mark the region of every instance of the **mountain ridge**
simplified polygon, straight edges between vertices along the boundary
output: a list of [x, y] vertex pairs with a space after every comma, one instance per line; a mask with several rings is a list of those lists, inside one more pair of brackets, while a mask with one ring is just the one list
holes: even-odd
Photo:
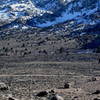
[[[62, 5], [61, 0], [50, 1], [50, 0], [45, 1], [38, 0], [38, 2], [29, 0], [22, 0], [22, 2], [18, 2], [18, 0], [16, 2], [18, 3], [14, 3], [10, 0], [6, 6], [5, 4], [3, 5], [7, 7], [6, 8], [0, 5], [0, 6], [2, 9], [0, 11], [0, 21], [4, 24], [0, 24], [0, 26], [2, 26], [6, 24], [6, 23], [10, 23], [16, 20], [16, 19], [19, 20], [20, 24], [24, 25], [28, 27], [46, 27], [61, 23], [65, 22], [65, 21], [74, 19], [75, 20], [80, 23], [81, 22], [87, 24], [87, 23], [91, 24], [92, 23], [97, 23], [93, 20], [87, 17], [89, 16], [98, 11], [98, 12], [100, 11], [99, 7], [100, 3], [98, 0], [86, 0], [88, 1], [82, 0], [73, 0], [69, 1], [65, 0]], [[48, 7], [52, 6], [51, 7], [51, 8]], [[99, 22], [100, 20], [100, 19], [98, 20]], [[44, 4], [44, 9], [43, 7]], [[58, 9], [53, 9], [56, 8]], [[50, 6], [47, 6], [48, 5]]]

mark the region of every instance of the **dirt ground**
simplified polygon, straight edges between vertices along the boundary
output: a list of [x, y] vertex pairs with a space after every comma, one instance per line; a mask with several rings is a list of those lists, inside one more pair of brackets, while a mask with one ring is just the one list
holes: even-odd
[[[11, 33], [5, 36], [2, 35], [0, 38], [0, 100], [52, 100], [47, 98], [49, 97], [47, 96], [43, 97], [39, 97], [35, 96], [40, 92], [42, 91], [46, 91], [48, 92], [52, 90], [53, 90], [65, 100], [100, 100], [100, 63], [99, 61], [100, 57], [100, 53], [97, 53], [90, 50], [83, 50], [83, 47], [95, 39], [96, 35], [87, 34], [85, 35], [75, 37], [71, 36], [69, 36], [68, 32], [65, 32], [60, 34], [52, 32], [49, 29], [48, 31], [34, 31], [33, 29], [30, 35], [29, 29], [27, 32], [18, 33], [18, 31], [13, 32], [12, 36]], [[65, 84], [68, 84], [69, 86], [68, 88], [64, 88]], [[13, 99], [9, 99], [9, 97], [15, 98]], [[43, 33], [41, 34], [37, 33], [39, 32]]]
[[[14, 98], [16, 99], [14, 100], [48, 100], [47, 97], [36, 97], [36, 94], [42, 91], [48, 91], [53, 90], [58, 94], [64, 98], [64, 100], [95, 100], [95, 98], [99, 98], [96, 100], [99, 100], [100, 98], [100, 93], [94, 93], [99, 90], [100, 90], [100, 65], [96, 60], [88, 62], [84, 61], [76, 61], [70, 62], [72, 61], [59, 62], [53, 61], [55, 62], [38, 62], [28, 61], [12, 62], [10, 59], [9, 62], [3, 62], [8, 59], [6, 57], [2, 58], [0, 61], [0, 82], [2, 82], [6, 84], [9, 88], [8, 90], [0, 91], [0, 100], [8, 100], [8, 99], [10, 96]], [[69, 88], [64, 88], [64, 84], [67, 83], [69, 84]]]

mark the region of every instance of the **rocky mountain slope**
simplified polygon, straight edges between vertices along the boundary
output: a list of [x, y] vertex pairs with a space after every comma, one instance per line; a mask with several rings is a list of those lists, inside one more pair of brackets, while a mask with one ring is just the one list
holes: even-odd
[[98, 19], [94, 18], [95, 19], [88, 17], [91, 15], [95, 13], [100, 11], [99, 7], [100, 5], [100, 1], [98, 0], [64, 0], [36, 0], [38, 1], [32, 0], [20, 0], [22, 1], [17, 0], [13, 1], [14, 0], [8, 0], [0, 2], [0, 22], [1, 20], [0, 26], [3, 26], [10, 23], [12, 25], [8, 25], [9, 27], [18, 28], [23, 26], [32, 27], [46, 27], [51, 26], [56, 24], [65, 22], [66, 21], [74, 19], [75, 20], [79, 23], [92, 24], [94, 24], [100, 22], [100, 16], [97, 17], [99, 17]]
[[[38, 1], [32, 0], [20, 0], [22, 1], [16, 0], [8, 0], [0, 2], [0, 39], [4, 38], [4, 37], [6, 34], [8, 38], [9, 36], [9, 35], [18, 33], [21, 34], [22, 37], [24, 33], [26, 33], [25, 36], [30, 33], [31, 34], [35, 34], [36, 36], [36, 38], [42, 38], [39, 40], [43, 41], [41, 39], [46, 36], [49, 37], [50, 34], [52, 34], [52, 37], [58, 37], [63, 40], [65, 44], [67, 43], [68, 47], [72, 48], [74, 45], [74, 50], [79, 49], [94, 49], [99, 47], [100, 45], [100, 1], [98, 0], [36, 0]], [[64, 40], [64, 38], [71, 40], [72, 40], [71, 44]], [[37, 36], [37, 34], [44, 34], [43, 37], [41, 35]], [[48, 45], [48, 41], [47, 41], [45, 46], [47, 47]], [[55, 42], [55, 46], [56, 45], [60, 43], [57, 40], [57, 44]], [[66, 48], [66, 46], [67, 45], [63, 45], [64, 48]], [[72, 51], [71, 49], [68, 51]], [[14, 37], [16, 36], [17, 38], [16, 34]], [[53, 41], [52, 38], [51, 41]], [[78, 45], [75, 44], [79, 43], [78, 44]]]

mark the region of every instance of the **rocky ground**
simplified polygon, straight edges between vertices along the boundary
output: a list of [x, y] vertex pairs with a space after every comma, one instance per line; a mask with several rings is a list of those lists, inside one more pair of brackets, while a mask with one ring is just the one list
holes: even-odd
[[[53, 91], [54, 89], [54, 94], [58, 94], [62, 98], [64, 99], [56, 99], [59, 100], [99, 100], [100, 98], [100, 67], [99, 69], [100, 64], [98, 64], [98, 61], [92, 61], [88, 62], [84, 61], [80, 61], [68, 62], [69, 61], [63, 62], [31, 62], [33, 61], [27, 62], [21, 62], [23, 61], [16, 63], [17, 62], [8, 61], [10, 62], [0, 65], [0, 100], [57, 100], [55, 99], [50, 99], [52, 93], [50, 93], [51, 89]], [[5, 60], [0, 60], [0, 63], [4, 61]], [[9, 99], [11, 97], [14, 99]], [[46, 92], [47, 94], [44, 93]], [[40, 92], [40, 96], [39, 94]]]
[[[0, 43], [1, 52], [0, 57], [0, 100], [64, 100], [99, 100], [100, 98], [100, 63], [99, 59], [100, 55], [99, 53], [89, 52], [91, 51], [81, 49], [82, 45], [83, 42], [77, 42], [80, 40], [88, 39], [92, 39], [95, 37], [92, 35], [88, 35], [83, 38], [79, 38], [79, 40], [75, 37], [76, 38], [67, 37], [64, 35], [58, 35], [50, 34], [46, 35], [45, 33], [43, 34], [20, 34], [6, 35], [5, 37], [1, 38]], [[59, 97], [60, 95], [60, 99], [55, 99], [52, 97]]]
[[[99, 46], [100, 42], [100, 35], [94, 33], [99, 33], [99, 25], [92, 25], [88, 26], [88, 27], [82, 24], [78, 24], [77, 26], [73, 20], [66, 23], [60, 24], [53, 27], [43, 28], [44, 29], [36, 28], [31, 28], [28, 30], [24, 29], [26, 30], [18, 29], [20, 30], [12, 29], [1, 29], [0, 32], [0, 100], [100, 100], [100, 50]], [[73, 26], [66, 27], [70, 24]]]

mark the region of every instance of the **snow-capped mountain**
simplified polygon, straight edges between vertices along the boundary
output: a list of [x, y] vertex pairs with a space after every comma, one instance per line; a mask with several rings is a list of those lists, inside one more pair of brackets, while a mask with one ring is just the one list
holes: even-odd
[[100, 22], [100, 18], [99, 14], [97, 17], [99, 18], [92, 18], [91, 15], [95, 13], [100, 12], [100, 0], [4, 0], [0, 1], [0, 28], [9, 27], [18, 28], [19, 26], [22, 27], [46, 27], [50, 26], [67, 21], [73, 19], [77, 21], [77, 23], [94, 24]]

